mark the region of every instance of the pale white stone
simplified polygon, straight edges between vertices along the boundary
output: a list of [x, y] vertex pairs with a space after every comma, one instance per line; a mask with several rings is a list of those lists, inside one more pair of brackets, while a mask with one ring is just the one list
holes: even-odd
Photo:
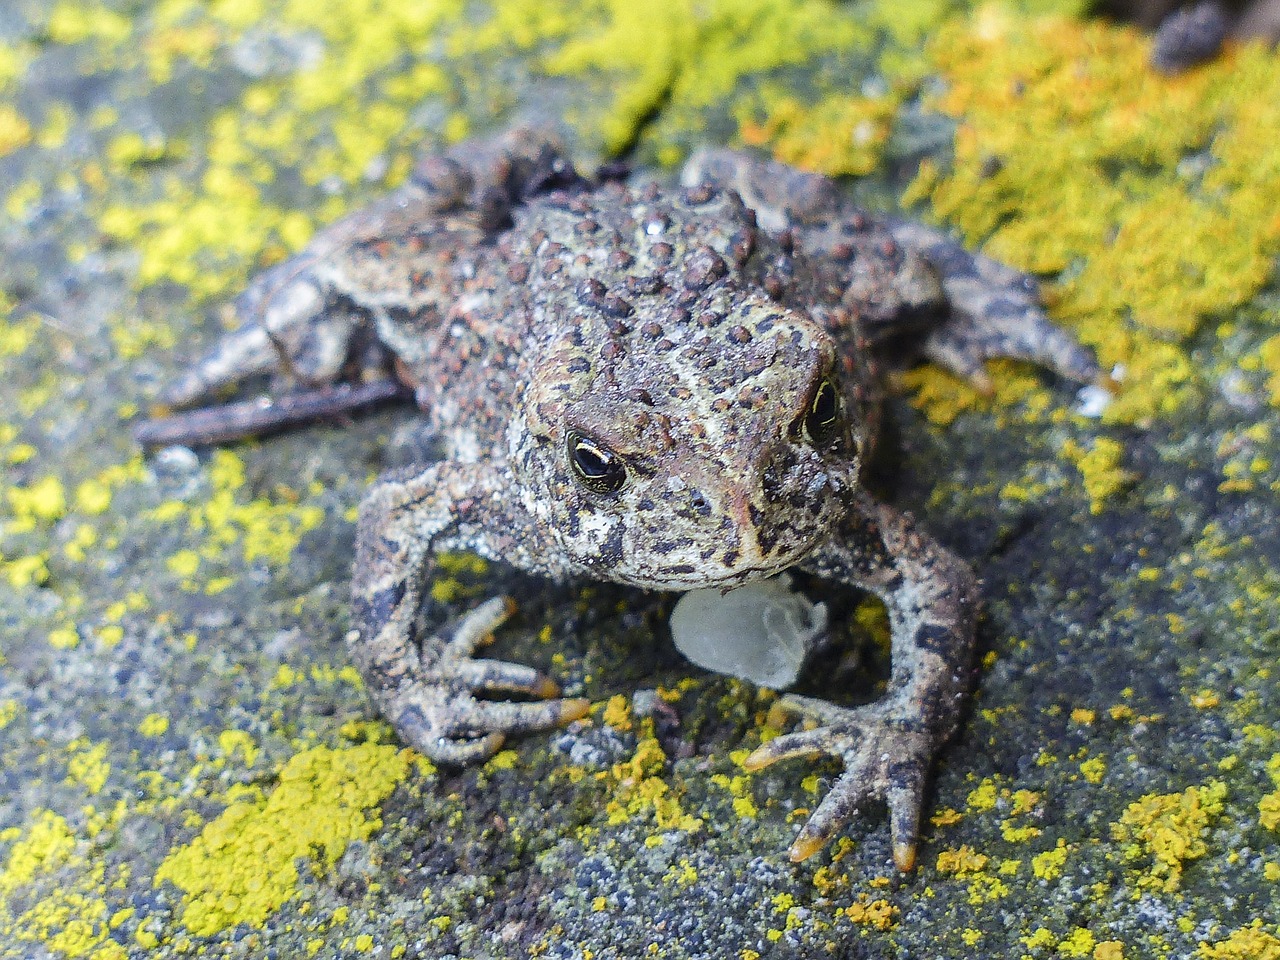
[[791, 589], [790, 577], [784, 575], [726, 592], [717, 589], [688, 591], [674, 607], [670, 622], [674, 644], [689, 660], [701, 667], [779, 690], [794, 683], [808, 654], [827, 631], [828, 613], [825, 603], [814, 603]]

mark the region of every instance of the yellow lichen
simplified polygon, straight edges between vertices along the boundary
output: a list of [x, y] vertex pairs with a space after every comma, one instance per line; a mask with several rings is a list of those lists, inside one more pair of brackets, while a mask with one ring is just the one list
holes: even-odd
[[[1260, 824], [1267, 829], [1280, 830], [1280, 789], [1263, 796], [1258, 805]], [[1280, 788], [1280, 754], [1275, 754], [1268, 763], [1267, 768], [1276, 786]]]
[[1227, 791], [1226, 784], [1211, 780], [1206, 786], [1188, 788], [1180, 793], [1147, 795], [1129, 805], [1118, 823], [1112, 825], [1112, 838], [1127, 844], [1126, 855], [1129, 859], [1150, 858], [1152, 865], [1147, 875], [1139, 879], [1139, 885], [1173, 892], [1179, 888], [1184, 863], [1204, 856], [1208, 850], [1203, 838], [1209, 826], [1222, 812]]
[[[256, 80], [207, 124], [208, 137], [196, 175], [183, 163], [139, 173], [139, 163], [183, 156], [187, 145], [127, 132], [113, 138], [87, 179], [136, 179], [145, 192], [116, 191], [100, 214], [101, 227], [140, 253], [139, 284], [172, 281], [186, 285], [197, 298], [227, 294], [241, 284], [252, 259], [269, 264], [304, 244], [317, 226], [345, 212], [348, 194], [333, 194], [309, 214], [274, 205], [266, 188], [278, 170], [296, 170], [306, 184], [404, 178], [416, 148], [415, 114], [441, 112], [435, 132], [448, 142], [466, 134], [470, 119], [452, 108], [470, 87], [484, 85], [489, 63], [515, 63], [537, 75], [571, 79], [584, 94], [566, 115], [586, 153], [620, 150], [642, 134], [659, 157], [670, 162], [706, 136], [708, 116], [800, 162], [832, 172], [864, 172], [877, 162], [894, 110], [924, 72], [919, 41], [951, 11], [942, 0], [868, 3], [855, 10], [832, 0], [666, 0], [641, 6], [622, 0], [576, 0], [563, 4], [498, 4], [465, 17], [462, 0], [434, 0], [413, 4], [383, 0], [344, 0], [341, 12], [295, 0], [275, 13], [279, 28], [324, 38], [313, 63]], [[253, 4], [206, 5], [174, 0], [150, 18], [87, 17], [74, 3], [61, 4], [57, 18], [59, 42], [90, 41], [109, 51], [132, 51], [158, 83], [170, 78], [180, 60], [205, 70], [217, 53], [241, 41], [259, 17]], [[878, 59], [887, 89], [850, 92], [846, 79], [852, 70], [866, 76]], [[804, 98], [775, 75], [795, 67], [817, 72]], [[92, 119], [103, 129], [118, 119], [108, 107]]]
[[31, 126], [15, 107], [9, 104], [0, 104], [0, 157], [11, 153], [15, 150], [30, 143], [32, 135]]
[[963, 875], [980, 872], [986, 868], [990, 858], [977, 852], [967, 844], [953, 850], [944, 850], [939, 852], [936, 862], [936, 868], [939, 873]]
[[78, 3], [73, 0], [59, 0], [50, 12], [46, 27], [50, 39], [57, 44], [73, 44], [91, 41], [104, 45], [114, 45], [123, 43], [132, 35], [129, 17], [101, 6]]
[[46, 475], [29, 485], [10, 487], [5, 493], [19, 529], [29, 528], [26, 523], [49, 523], [62, 517], [66, 511], [66, 499], [63, 484], [56, 476]]
[[606, 805], [607, 822], [613, 827], [636, 817], [651, 816], [658, 827], [665, 830], [676, 829], [686, 832], [697, 832], [703, 824], [701, 819], [684, 811], [679, 798], [662, 775], [667, 765], [667, 757], [654, 733], [652, 720], [646, 717], [641, 723], [641, 735], [633, 755], [627, 760], [614, 764], [607, 775], [615, 784], [614, 794]]
[[177, 576], [186, 578], [192, 576], [197, 572], [200, 562], [200, 557], [194, 550], [184, 549], [178, 551], [166, 559], [165, 564], [167, 569]]
[[1005, 360], [994, 360], [987, 365], [994, 381], [994, 395], [987, 396], [972, 385], [935, 366], [926, 365], [913, 368], [902, 375], [901, 382], [911, 393], [911, 404], [923, 412], [930, 421], [939, 426], [946, 426], [961, 414], [998, 407], [1024, 405], [1028, 416], [1042, 416], [1050, 407], [1049, 397], [1037, 378], [1026, 366]]
[[872, 172], [877, 166], [901, 102], [901, 96], [850, 97], [846, 95], [828, 98], [810, 106], [793, 96], [781, 96], [767, 107], [765, 118], [761, 122], [742, 121], [739, 134], [744, 143], [751, 146], [768, 146], [775, 157], [795, 166], [832, 175], [862, 175]]
[[[738, 817], [750, 819], [758, 815], [759, 810], [750, 792], [750, 781], [748, 777], [740, 775], [713, 774], [712, 779], [713, 783], [729, 792], [733, 798], [732, 804], [735, 813]], [[730, 758], [736, 763], [740, 764], [747, 754], [747, 751], [734, 751]]]
[[[111, 917], [106, 897], [109, 888], [117, 888], [128, 876], [128, 866], [110, 868], [90, 850], [86, 840], [77, 836], [65, 819], [52, 811], [38, 811], [26, 831], [14, 830], [17, 839], [0, 874], [0, 926], [7, 946], [30, 945], [18, 955], [54, 953], [75, 960], [124, 960], [125, 952], [110, 939]], [[32, 889], [41, 891], [37, 902], [19, 912], [10, 909], [20, 896], [29, 902]], [[114, 817], [91, 817], [90, 832], [110, 822]]]
[[484, 591], [477, 581], [488, 569], [488, 562], [473, 554], [458, 552], [447, 552], [436, 555], [436, 574], [431, 586], [431, 597], [439, 603], [451, 603], [462, 599], [481, 595]]
[[1276, 335], [1265, 341], [1260, 348], [1259, 355], [1260, 361], [1269, 373], [1267, 384], [1270, 395], [1270, 399], [1273, 406], [1280, 407], [1280, 335]]
[[105, 759], [110, 745], [105, 742], [90, 746], [86, 741], [70, 744], [72, 751], [68, 763], [68, 782], [82, 784], [90, 794], [96, 794], [103, 788], [110, 773], [111, 764]]
[[154, 737], [162, 735], [168, 730], [170, 723], [168, 717], [157, 713], [152, 713], [142, 719], [138, 726], [138, 732], [143, 736]]
[[1087, 450], [1071, 440], [1064, 442], [1061, 452], [1064, 457], [1074, 463], [1081, 474], [1086, 492], [1090, 499], [1090, 511], [1094, 514], [1101, 513], [1106, 501], [1116, 493], [1132, 483], [1134, 478], [1132, 473], [1119, 466], [1123, 450], [1121, 444], [1108, 438], [1100, 437], [1092, 443], [1092, 448]]
[[997, 785], [992, 779], [988, 778], [983, 780], [979, 786], [969, 793], [967, 800], [967, 805], [971, 811], [983, 812], [994, 808], [998, 800], [999, 792]]
[[[1148, 69], [1148, 41], [1133, 30], [1056, 18], [1025, 18], [998, 7], [985, 7], [971, 20], [958, 20], [941, 31], [929, 51], [949, 83], [930, 105], [959, 119], [953, 164], [947, 171], [927, 163], [910, 192], [988, 253], [1029, 270], [1063, 276], [1047, 293], [1054, 313], [1097, 350], [1105, 367], [1125, 366], [1123, 389], [1104, 415], [1112, 421], [1141, 421], [1177, 408], [1194, 378], [1194, 370], [1178, 343], [1195, 332], [1206, 317], [1246, 302], [1270, 276], [1272, 259], [1280, 247], [1280, 169], [1273, 147], [1280, 133], [1280, 68], [1258, 47], [1238, 47], [1202, 69], [1170, 78]], [[1211, 160], [1201, 180], [1183, 161], [1204, 151]]]
[[872, 900], [867, 894], [861, 893], [855, 902], [843, 908], [844, 915], [853, 923], [870, 927], [882, 931], [892, 929], [900, 912], [898, 907], [883, 899]]
[[246, 480], [243, 460], [231, 450], [216, 450], [209, 470], [212, 492], [206, 499], [189, 504], [170, 500], [152, 509], [146, 516], [153, 521], [168, 524], [185, 518], [188, 531], [201, 538], [198, 545], [183, 547], [165, 560], [168, 571], [183, 579], [184, 589], [196, 589], [199, 585], [193, 579], [207, 561], [222, 564], [230, 560], [223, 555], [234, 550], [245, 564], [261, 559], [273, 567], [284, 566], [303, 534], [319, 525], [324, 518], [324, 510], [316, 505], [297, 502], [299, 496], [293, 491], [278, 486], [274, 498], [258, 497], [249, 500], [242, 495]]
[[1262, 922], [1258, 920], [1251, 925], [1237, 930], [1224, 939], [1212, 944], [1201, 942], [1197, 955], [1204, 960], [1280, 960], [1280, 938], [1262, 929]]
[[[0, 358], [20, 356], [34, 343], [40, 331], [39, 321], [32, 317], [14, 319], [9, 315], [14, 302], [7, 296], [0, 292]], [[14, 438], [10, 435], [5, 442], [9, 442]], [[16, 427], [11, 427], [15, 431], [16, 436]]]
[[218, 734], [218, 747], [224, 758], [231, 758], [238, 754], [243, 760], [244, 766], [252, 767], [258, 757], [259, 749], [252, 735], [242, 730], [228, 729]]
[[49, 644], [56, 649], [67, 650], [77, 648], [81, 640], [78, 632], [74, 627], [64, 626], [50, 630], [47, 639]]
[[[447, 71], [429, 62], [406, 65], [435, 41], [443, 24], [460, 21], [461, 5], [451, 0], [408, 4], [378, 0], [348, 0], [340, 17], [328, 8], [300, 2], [285, 3], [276, 15], [281, 29], [318, 33], [324, 40], [317, 62], [287, 75], [272, 75], [248, 85], [240, 100], [215, 116], [208, 126], [207, 165], [194, 182], [187, 171], [157, 171], [154, 175], [162, 189], [148, 198], [113, 201], [101, 214], [102, 229], [140, 250], [139, 283], [169, 280], [186, 285], [198, 297], [227, 293], [244, 278], [250, 258], [264, 251], [268, 261], [298, 248], [313, 232], [317, 219], [267, 202], [260, 185], [271, 179], [273, 169], [296, 167], [310, 184], [336, 177], [347, 183], [359, 180], [382, 151], [395, 144], [406, 160], [408, 146], [401, 138], [412, 133], [411, 112], [431, 95], [443, 93], [449, 86]], [[134, 39], [155, 78], [167, 77], [180, 57], [199, 63], [218, 47], [233, 44], [256, 25], [260, 13], [245, 7], [242, 15], [226, 16], [233, 5], [174, 4], [154, 22], [142, 21]], [[112, 168], [127, 176], [132, 164], [172, 145], [141, 142], [135, 138], [115, 141], [106, 159]], [[344, 201], [336, 197], [319, 216], [327, 221], [343, 211]]]
[[378, 805], [407, 774], [408, 754], [393, 747], [366, 744], [338, 750], [320, 747], [297, 754], [281, 770], [276, 788], [261, 802], [235, 802], [189, 843], [172, 850], [156, 872], [155, 882], [172, 882], [184, 892], [182, 923], [194, 935], [207, 936], [240, 923], [260, 927], [273, 912], [295, 895], [297, 880], [296, 858], [318, 858], [323, 865], [332, 866], [352, 840], [367, 838], [381, 823], [369, 810]]
[[1068, 856], [1069, 850], [1064, 841], [1059, 839], [1055, 848], [1032, 857], [1032, 867], [1034, 875], [1039, 879], [1047, 881], [1053, 880], [1060, 876]]
[[490, 772], [513, 769], [517, 767], [519, 762], [519, 756], [515, 750], [502, 750], [492, 756], [485, 765], [485, 769]]
[[13, 845], [4, 869], [0, 874], [0, 896], [8, 896], [30, 883], [38, 873], [50, 873], [69, 859], [76, 846], [75, 837], [65, 819], [50, 811], [39, 812], [23, 839]]
[[624, 695], [618, 694], [611, 697], [606, 703], [601, 717], [603, 722], [614, 729], [623, 732], [629, 731], [634, 727], [630, 702]]
[[1107, 767], [1107, 761], [1100, 757], [1092, 757], [1082, 762], [1079, 767], [1081, 774], [1088, 783], [1095, 784], [1100, 783], [1105, 775]]
[[1057, 953], [1067, 957], [1089, 957], [1093, 955], [1096, 939], [1092, 933], [1086, 928], [1076, 928], [1070, 934], [1059, 941], [1057, 945]]

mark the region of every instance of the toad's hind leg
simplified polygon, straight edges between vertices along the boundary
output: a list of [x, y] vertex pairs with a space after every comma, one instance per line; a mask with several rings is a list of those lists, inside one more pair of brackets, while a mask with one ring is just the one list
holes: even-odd
[[983, 362], [992, 357], [1009, 357], [1036, 362], [1067, 378], [1087, 383], [1100, 378], [1094, 356], [1048, 318], [1041, 306], [1036, 279], [987, 257], [972, 253], [942, 232], [916, 223], [875, 217], [843, 197], [833, 180], [742, 151], [713, 149], [696, 152], [681, 175], [684, 184], [706, 181], [737, 190], [756, 212], [762, 225], [772, 230], [793, 229], [802, 250], [844, 278], [846, 302], [855, 307], [864, 333], [873, 341], [912, 340], [918, 352], [986, 390], [992, 389]]
[[[334, 383], [349, 360], [381, 358], [371, 342], [368, 357], [352, 357], [352, 347], [356, 332], [366, 324], [363, 317], [347, 305], [333, 301], [322, 278], [316, 276], [316, 254], [308, 251], [259, 275], [231, 307], [241, 324], [219, 339], [203, 357], [162, 389], [160, 400], [171, 407], [188, 407], [219, 389], [261, 374], [281, 374], [311, 387]], [[362, 365], [383, 365], [376, 361]]]
[[889, 224], [896, 241], [921, 252], [939, 271], [950, 308], [947, 321], [930, 331], [920, 348], [922, 354], [988, 391], [992, 386], [982, 366], [988, 358], [1003, 357], [1032, 361], [1074, 381], [1089, 382], [1100, 379], [1100, 370], [1092, 353], [1049, 319], [1041, 305], [1038, 282], [1031, 276], [985, 256], [972, 253], [941, 231], [913, 222], [896, 221]]
[[410, 364], [415, 358], [404, 356], [406, 337], [397, 337], [406, 313], [419, 321], [444, 311], [456, 296], [448, 265], [456, 254], [479, 247], [489, 233], [506, 227], [511, 208], [537, 192], [581, 183], [551, 132], [542, 129], [522, 126], [492, 137], [465, 141], [443, 153], [429, 153], [418, 162], [409, 181], [379, 201], [322, 229], [299, 254], [257, 275], [231, 308], [240, 325], [222, 338], [201, 360], [161, 391], [162, 402], [174, 407], [189, 406], [219, 389], [258, 374], [277, 373], [311, 388], [351, 376], [361, 380], [390, 372], [393, 357]]

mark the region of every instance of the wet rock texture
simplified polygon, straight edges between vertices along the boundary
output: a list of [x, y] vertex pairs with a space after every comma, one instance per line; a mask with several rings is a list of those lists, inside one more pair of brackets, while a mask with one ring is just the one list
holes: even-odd
[[[351, 0], [338, 4], [11, 2], [0, 13], [0, 877], [0, 956], [25, 957], [891, 957], [1280, 957], [1280, 696], [1278, 692], [1280, 299], [1274, 288], [1280, 64], [1261, 48], [1242, 46], [1180, 78], [1146, 72], [1147, 41], [1135, 31], [1077, 20], [1079, 4], [781, 3], [498, 5]], [[586, 723], [516, 743], [479, 769], [439, 770], [402, 747], [371, 709], [343, 652], [354, 508], [373, 474], [418, 455], [424, 443], [403, 407], [218, 450], [139, 452], [129, 433], [163, 382], [213, 338], [244, 279], [403, 177], [417, 149], [539, 111], [564, 117], [587, 165], [620, 154], [660, 177], [700, 140], [755, 143], [792, 162], [862, 179], [845, 187], [878, 209], [905, 202], [999, 256], [1045, 274], [1053, 307], [1123, 380], [1111, 407], [1024, 367], [992, 365], [996, 397], [986, 400], [929, 368], [898, 383], [873, 479], [878, 496], [914, 511], [980, 571], [987, 600], [973, 708], [937, 769], [919, 870], [903, 877], [892, 868], [882, 810], [870, 809], [832, 849], [796, 867], [784, 850], [837, 768], [797, 761], [748, 776], [738, 761], [789, 723], [768, 692], [696, 670], [677, 655], [665, 627], [673, 599], [602, 586], [553, 588], [463, 556], [448, 557], [425, 615], [445, 618], [502, 589], [518, 597], [521, 613], [498, 640], [499, 656], [536, 665], [596, 704]], [[814, 595], [829, 604], [833, 635], [800, 687], [846, 703], [872, 699], [887, 670], [882, 612], [861, 597]]]

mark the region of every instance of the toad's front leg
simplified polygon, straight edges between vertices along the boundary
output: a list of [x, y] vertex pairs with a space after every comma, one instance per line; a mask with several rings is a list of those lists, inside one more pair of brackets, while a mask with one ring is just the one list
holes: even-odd
[[888, 689], [881, 701], [856, 708], [844, 708], [809, 698], [790, 696], [783, 702], [819, 721], [816, 728], [781, 736], [758, 748], [745, 763], [752, 770], [791, 756], [825, 753], [841, 758], [846, 770], [810, 818], [791, 847], [792, 860], [803, 860], [821, 848], [870, 799], [888, 803], [895, 863], [905, 872], [914, 866], [925, 779], [934, 755], [954, 731], [969, 684], [978, 594], [976, 579], [966, 563], [919, 530], [910, 517], [858, 493], [844, 525], [801, 566], [807, 571], [875, 592], [887, 605], [892, 632], [892, 669]]
[[[529, 571], [554, 576], [561, 572], [550, 565], [530, 518], [503, 493], [512, 487], [505, 467], [483, 462], [462, 464], [447, 462], [387, 475], [368, 492], [360, 510], [352, 590], [355, 628], [348, 636], [354, 659], [378, 708], [402, 738], [435, 761], [460, 764], [481, 760], [496, 752], [508, 734], [549, 728], [585, 715], [589, 701], [559, 698], [556, 684], [534, 669], [509, 662], [474, 658], [473, 653], [511, 613], [511, 602], [497, 597], [478, 606], [450, 628], [423, 633], [418, 630], [419, 611], [436, 551], [465, 548], [491, 559], [499, 559]], [[538, 699], [528, 702], [488, 699], [485, 694], [511, 693]]]

